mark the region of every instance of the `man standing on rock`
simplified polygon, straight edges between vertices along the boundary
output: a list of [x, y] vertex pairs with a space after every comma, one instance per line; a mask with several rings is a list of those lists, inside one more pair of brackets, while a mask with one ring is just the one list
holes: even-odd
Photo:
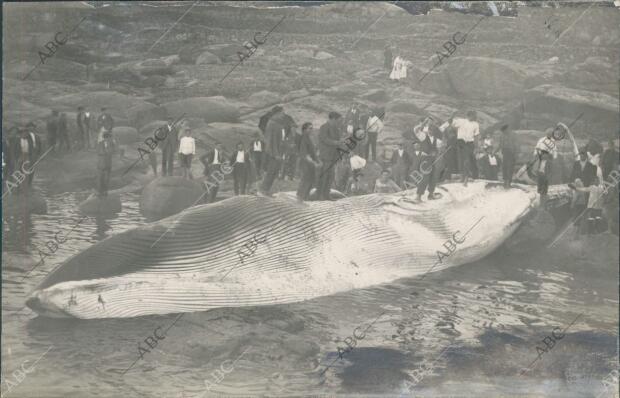
[[265, 196], [270, 196], [270, 192], [273, 184], [279, 173], [281, 168], [285, 149], [283, 143], [286, 136], [286, 131], [287, 125], [284, 112], [280, 106], [279, 109], [270, 117], [265, 129], [266, 146], [265, 151], [265, 160], [267, 163], [267, 170], [258, 194]]
[[312, 123], [307, 122], [302, 125], [302, 134], [299, 148], [301, 181], [300, 181], [296, 196], [299, 201], [304, 201], [308, 200], [310, 191], [315, 182], [316, 170], [321, 167], [321, 163], [317, 159], [315, 147], [312, 141], [311, 136], [313, 129]]
[[245, 195], [248, 178], [250, 171], [250, 155], [244, 148], [244, 143], [239, 142], [235, 151], [230, 159], [230, 164], [233, 165], [233, 171], [234, 191], [235, 195]]
[[174, 162], [174, 155], [177, 153], [179, 145], [178, 128], [173, 125], [173, 119], [169, 118], [166, 126], [161, 127], [164, 131], [162, 133], [166, 138], [161, 142], [162, 160], [162, 176], [173, 176]]
[[382, 109], [378, 109], [374, 112], [373, 116], [368, 119], [366, 129], [367, 130], [368, 144], [366, 148], [365, 159], [370, 160], [369, 156], [372, 151], [372, 160], [376, 162], [376, 149], [377, 141], [379, 133], [383, 130], [384, 125], [383, 120], [385, 113]]
[[475, 160], [474, 151], [477, 146], [477, 140], [480, 133], [475, 111], [469, 111], [467, 114], [467, 119], [459, 118], [453, 118], [452, 126], [457, 129], [457, 153], [459, 164], [459, 168], [461, 172], [461, 181], [466, 187], [471, 173], [474, 174]]
[[255, 133], [255, 137], [250, 146], [250, 152], [253, 163], [256, 169], [257, 176], [261, 178], [263, 171], [263, 156], [264, 152], [265, 142], [260, 139], [260, 133]]
[[221, 143], [217, 143], [214, 149], [206, 154], [200, 157], [201, 163], [205, 166], [204, 173], [207, 177], [208, 184], [207, 185], [208, 188], [207, 203], [214, 203], [216, 199], [219, 188], [219, 181], [217, 178], [216, 171], [221, 171], [222, 166], [225, 162], [225, 155], [223, 147]]
[[341, 126], [342, 116], [337, 112], [330, 112], [326, 123], [321, 126], [319, 134], [319, 147], [320, 159], [323, 164], [321, 170], [317, 190], [318, 196], [318, 200], [330, 200], [330, 191], [335, 175], [334, 165], [339, 159], [339, 151], [337, 150], [343, 142], [341, 138]]
[[516, 142], [516, 138], [513, 132], [509, 130], [508, 124], [504, 124], [500, 129], [502, 134], [500, 138], [499, 148], [502, 155], [502, 176], [504, 183], [504, 188], [507, 189], [511, 186], [518, 147]]
[[86, 111], [84, 107], [80, 106], [78, 109], [77, 119], [78, 135], [78, 139], [80, 143], [82, 149], [90, 149], [90, 136], [91, 116], [90, 112]]

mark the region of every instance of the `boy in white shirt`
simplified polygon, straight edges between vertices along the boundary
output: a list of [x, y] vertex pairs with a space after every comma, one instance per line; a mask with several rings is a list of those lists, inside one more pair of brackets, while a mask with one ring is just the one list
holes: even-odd
[[193, 156], [195, 153], [195, 139], [191, 136], [192, 134], [191, 129], [187, 128], [184, 133], [184, 136], [180, 139], [179, 148], [179, 156], [184, 178], [192, 179], [193, 177], [191, 173], [191, 164]]

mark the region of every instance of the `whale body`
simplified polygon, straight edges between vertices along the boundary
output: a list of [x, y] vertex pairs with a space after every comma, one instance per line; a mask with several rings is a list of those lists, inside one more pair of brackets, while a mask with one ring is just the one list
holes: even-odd
[[[67, 260], [41, 283], [25, 303], [40, 315], [49, 317], [116, 318], [201, 311], [217, 308], [291, 303], [417, 276], [478, 260], [491, 253], [509, 237], [538, 203], [535, 187], [522, 186], [505, 189], [498, 185], [478, 180], [465, 187], [456, 183], [441, 185], [435, 190], [442, 195], [440, 199], [418, 203], [413, 202], [414, 190], [392, 194], [374, 194], [329, 201], [298, 203], [285, 193], [275, 198], [239, 196], [216, 203], [192, 207], [177, 215], [109, 237]], [[568, 189], [550, 187], [550, 198], [571, 194]]]

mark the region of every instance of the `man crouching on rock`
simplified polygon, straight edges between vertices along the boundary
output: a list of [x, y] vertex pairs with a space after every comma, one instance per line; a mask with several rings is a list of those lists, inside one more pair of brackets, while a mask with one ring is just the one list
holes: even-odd
[[98, 180], [99, 184], [98, 189], [98, 193], [99, 197], [103, 197], [107, 196], [112, 166], [112, 156], [115, 151], [116, 147], [110, 131], [103, 131], [103, 140], [97, 143], [98, 167]]

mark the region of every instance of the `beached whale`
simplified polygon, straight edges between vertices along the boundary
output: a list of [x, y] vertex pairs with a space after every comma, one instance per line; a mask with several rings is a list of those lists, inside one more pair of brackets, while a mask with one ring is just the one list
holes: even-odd
[[[499, 184], [477, 181], [466, 187], [455, 183], [439, 186], [440, 200], [413, 203], [414, 191], [406, 191], [396, 194], [374, 194], [331, 201], [298, 203], [285, 194], [275, 198], [244, 196], [231, 198], [217, 203], [193, 207], [180, 214], [115, 235], [70, 258], [42, 282], [27, 300], [27, 305], [39, 314], [52, 317], [111, 318], [202, 311], [217, 308], [291, 303], [424, 274], [475, 261], [489, 254], [504, 242], [538, 203], [535, 187], [521, 186], [505, 190]], [[550, 187], [550, 199], [571, 197], [567, 187]]]

